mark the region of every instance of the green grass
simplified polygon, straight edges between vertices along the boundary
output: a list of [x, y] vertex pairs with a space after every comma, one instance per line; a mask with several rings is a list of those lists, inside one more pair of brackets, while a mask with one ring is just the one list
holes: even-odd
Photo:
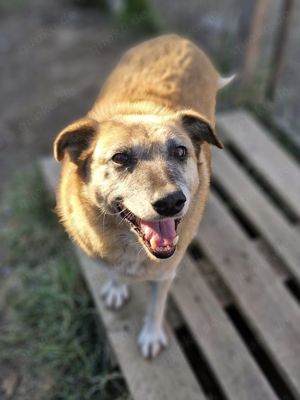
[[35, 168], [16, 177], [7, 193], [4, 204], [9, 204], [7, 221], [0, 234], [0, 239], [7, 249], [5, 263], [13, 267], [13, 276], [16, 282], [7, 292], [1, 309], [5, 316], [5, 327], [0, 334], [0, 356], [2, 360], [8, 359], [18, 363], [20, 369], [31, 373], [33, 380], [37, 370], [49, 375], [50, 387], [41, 398], [54, 400], [117, 399], [129, 398], [121, 373], [111, 366], [109, 347], [102, 329], [97, 322], [97, 318], [88, 292], [81, 277], [79, 269], [70, 249], [70, 245], [52, 210], [53, 206], [45, 189], [39, 171]]
[[162, 22], [154, 11], [149, 0], [124, 0], [122, 9], [121, 9], [116, 17], [117, 23], [121, 26], [126, 26], [133, 31], [154, 34], [160, 33], [163, 29]]
[[[118, 7], [113, 11], [117, 28], [123, 31], [139, 33], [147, 33], [154, 34], [162, 31], [162, 22], [154, 11], [152, 6], [150, 0], [120, 0]], [[81, 7], [90, 7], [96, 10], [108, 11], [113, 9], [112, 4], [110, 8], [108, 5], [110, 0], [67, 0], [71, 3]]]
[[74, 4], [77, 6], [81, 7], [85, 7], [89, 8], [89, 7], [101, 9], [99, 10], [106, 10], [107, 8], [107, 2], [104, 0], [68, 0], [69, 2]]
[[15, 11], [25, 7], [27, 2], [24, 0], [0, 0], [0, 12]]

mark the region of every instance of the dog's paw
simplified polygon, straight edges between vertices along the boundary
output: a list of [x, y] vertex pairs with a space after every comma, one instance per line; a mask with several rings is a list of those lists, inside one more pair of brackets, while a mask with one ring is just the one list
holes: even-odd
[[115, 310], [120, 309], [125, 303], [128, 299], [129, 297], [129, 293], [127, 285], [123, 284], [120, 285], [113, 281], [114, 280], [109, 280], [103, 287], [101, 291], [101, 296], [107, 308]]
[[167, 347], [168, 343], [167, 337], [165, 333], [162, 329], [152, 329], [145, 325], [142, 330], [138, 338], [138, 343], [141, 353], [145, 358], [150, 359], [155, 358], [163, 349]]

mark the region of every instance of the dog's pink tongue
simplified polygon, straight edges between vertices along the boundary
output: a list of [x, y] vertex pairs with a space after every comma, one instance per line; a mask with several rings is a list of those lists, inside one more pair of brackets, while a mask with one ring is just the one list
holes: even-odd
[[173, 242], [176, 237], [175, 222], [174, 218], [169, 218], [162, 221], [157, 222], [141, 220], [140, 222], [140, 226], [145, 235], [146, 240], [150, 242], [151, 247], [155, 250], [158, 247], [163, 247], [168, 245], [172, 245]]

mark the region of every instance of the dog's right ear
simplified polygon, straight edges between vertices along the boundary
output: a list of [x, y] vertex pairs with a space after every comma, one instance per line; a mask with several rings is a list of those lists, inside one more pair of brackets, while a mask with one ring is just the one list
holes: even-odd
[[182, 115], [182, 126], [186, 129], [190, 136], [192, 141], [197, 149], [204, 142], [214, 145], [221, 149], [223, 148], [223, 144], [217, 136], [214, 129], [209, 122], [199, 115], [191, 112], [187, 112]]
[[71, 161], [77, 164], [82, 153], [82, 152], [88, 148], [97, 131], [99, 123], [93, 119], [87, 118], [83, 118], [76, 121], [68, 126], [60, 132], [54, 143], [54, 156], [57, 161], [61, 161], [64, 157], [66, 152], [69, 154]]

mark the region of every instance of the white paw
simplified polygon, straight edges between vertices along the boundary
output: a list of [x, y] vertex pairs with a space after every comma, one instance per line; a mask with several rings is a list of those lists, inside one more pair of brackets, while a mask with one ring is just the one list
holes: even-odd
[[167, 347], [168, 343], [168, 340], [166, 335], [162, 329], [151, 329], [145, 324], [138, 338], [138, 344], [141, 352], [144, 357], [150, 359], [156, 357], [163, 349]]
[[102, 297], [107, 308], [113, 309], [116, 310], [122, 307], [126, 301], [129, 297], [129, 293], [127, 285], [123, 284], [119, 285], [115, 282], [112, 280], [110, 280], [106, 282], [101, 291], [101, 297]]

